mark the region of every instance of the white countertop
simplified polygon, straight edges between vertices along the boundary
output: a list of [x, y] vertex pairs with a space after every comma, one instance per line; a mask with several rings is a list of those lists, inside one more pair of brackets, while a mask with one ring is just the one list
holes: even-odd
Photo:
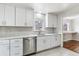
[[[39, 35], [32, 34], [26, 35], [28, 34], [24, 35], [4, 35], [0, 36], [0, 39], [10, 39], [19, 38], [30, 37], [37, 37]], [[44, 34], [47, 35], [55, 35], [53, 34]]]
[[0, 36], [0, 39], [10, 39], [19, 38], [30, 37], [34, 37], [38, 35], [15, 35], [17, 36], [13, 35], [9, 35], [11, 36]]

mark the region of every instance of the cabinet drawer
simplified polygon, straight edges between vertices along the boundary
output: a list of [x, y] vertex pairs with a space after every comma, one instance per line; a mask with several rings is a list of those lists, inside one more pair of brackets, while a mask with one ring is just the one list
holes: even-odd
[[23, 40], [21, 39], [12, 39], [14, 40], [10, 40], [11, 47], [12, 46], [22, 46], [23, 44]]
[[0, 56], [9, 56], [9, 40], [0, 40]]
[[19, 56], [23, 55], [23, 39], [12, 39], [14, 40], [10, 40], [10, 55], [13, 56]]
[[10, 42], [8, 41], [10, 40], [0, 40], [0, 43], [5, 43], [5, 44]]
[[18, 50], [20, 51], [15, 51], [11, 52], [11, 54], [9, 55], [14, 56], [22, 56], [23, 55], [23, 51], [22, 51]]
[[20, 43], [24, 41], [21, 39], [14, 39], [10, 41], [12, 42], [10, 43]]

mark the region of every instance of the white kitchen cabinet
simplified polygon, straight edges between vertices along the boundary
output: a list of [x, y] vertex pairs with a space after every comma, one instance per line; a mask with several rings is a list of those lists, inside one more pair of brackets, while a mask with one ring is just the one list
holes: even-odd
[[22, 56], [23, 54], [23, 39], [19, 39], [21, 38], [17, 39], [12, 39], [6, 40], [8, 39], [4, 40], [0, 40], [0, 56]]
[[6, 5], [0, 5], [0, 26], [14, 26], [15, 24], [15, 8], [11, 6], [6, 6], [8, 5], [4, 6]]
[[4, 6], [0, 5], [0, 26], [1, 26], [5, 25], [4, 14]]
[[53, 14], [48, 13], [47, 15], [46, 13], [46, 18], [45, 23], [46, 21], [45, 25], [47, 26], [44, 27], [57, 27], [57, 16]]
[[53, 37], [50, 38], [50, 47], [52, 48], [57, 46], [57, 38], [53, 36]]
[[25, 16], [25, 8], [16, 7], [16, 26], [25, 26], [26, 25]]
[[26, 26], [33, 26], [34, 20], [34, 10], [30, 9], [26, 9]]
[[60, 45], [61, 41], [57, 36], [51, 36], [50, 39], [50, 46], [51, 48], [56, 47]]
[[34, 21], [34, 10], [30, 9], [29, 9], [18, 7], [15, 8], [14, 6], [4, 5], [0, 5], [0, 26], [31, 26], [32, 28]]
[[54, 35], [49, 35], [47, 36], [43, 36], [37, 37], [37, 51], [40, 51], [45, 50], [51, 48], [53, 48], [59, 46], [61, 42], [60, 43], [60, 39], [57, 39], [59, 38]]
[[13, 56], [22, 56], [23, 54], [23, 39], [11, 39], [10, 42], [10, 55]]
[[15, 8], [11, 6], [5, 6], [5, 10], [4, 13], [5, 11], [5, 16], [4, 16], [6, 24], [6, 26], [15, 26]]
[[40, 51], [45, 50], [45, 41], [43, 37], [37, 37], [37, 51]]
[[0, 40], [0, 56], [9, 56], [9, 40]]
[[41, 37], [37, 37], [37, 51], [40, 51], [50, 48], [50, 40], [45, 36], [43, 37], [42, 35]]
[[57, 46], [61, 45], [61, 36], [59, 35], [57, 35]]

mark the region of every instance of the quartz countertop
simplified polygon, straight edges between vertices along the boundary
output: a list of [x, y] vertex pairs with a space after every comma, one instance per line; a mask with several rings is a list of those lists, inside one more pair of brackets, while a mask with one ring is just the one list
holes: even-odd
[[13, 35], [8, 35], [6, 36], [0, 36], [0, 39], [10, 39], [19, 38], [30, 37], [36, 37], [38, 35], [15, 35], [17, 36]]
[[[32, 34], [28, 34], [30, 35], [24, 34], [25, 35], [21, 34], [23, 35], [19, 34], [21, 35], [2, 35], [1, 34], [0, 39], [9, 39], [20, 38], [32, 37], [37, 37], [39, 35]], [[44, 34], [44, 36], [49, 35], [56, 35], [54, 34]], [[42, 36], [42, 35], [41, 34], [41, 36]]]

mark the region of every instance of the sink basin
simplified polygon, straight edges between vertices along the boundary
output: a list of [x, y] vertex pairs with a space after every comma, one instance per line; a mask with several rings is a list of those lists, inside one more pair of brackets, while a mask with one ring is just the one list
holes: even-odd
[[45, 34], [39, 34], [41, 35], [36, 35], [39, 36], [45, 36]]
[[39, 35], [36, 36], [44, 36], [55, 35], [53, 34], [41, 34]]

